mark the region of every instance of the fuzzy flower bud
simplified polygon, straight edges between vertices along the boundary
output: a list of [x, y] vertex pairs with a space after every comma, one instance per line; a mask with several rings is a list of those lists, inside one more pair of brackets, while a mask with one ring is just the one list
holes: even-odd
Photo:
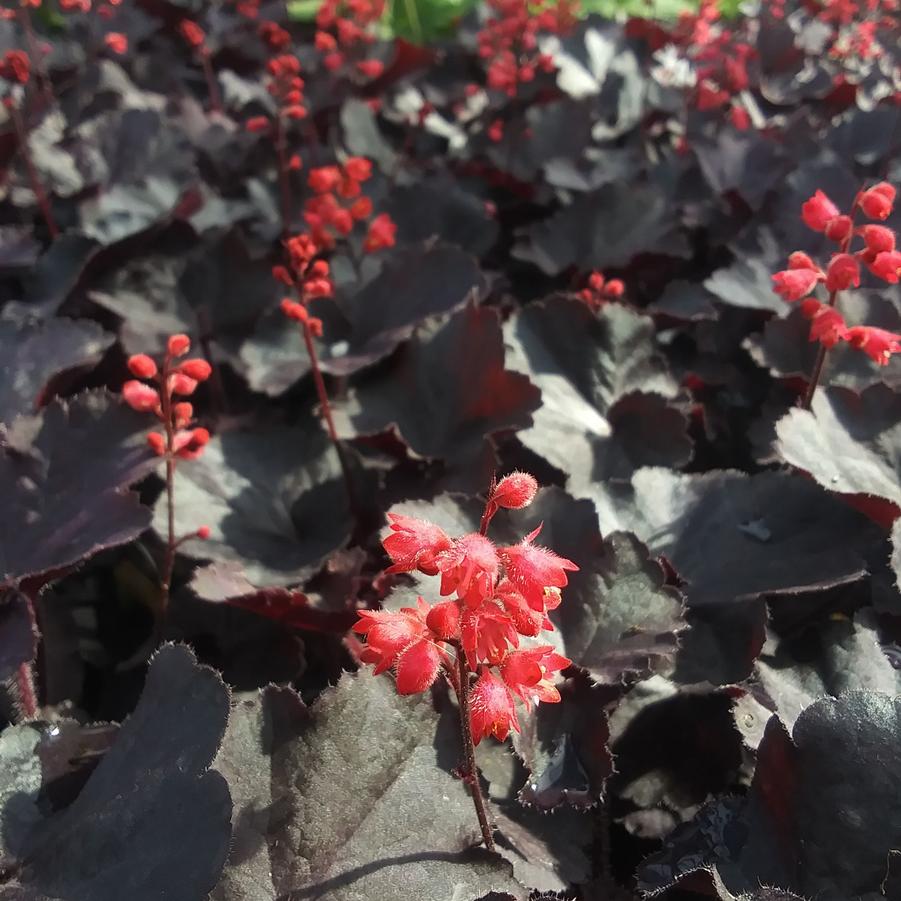
[[826, 280], [826, 287], [830, 292], [839, 290], [843, 290], [853, 286], [858, 288], [860, 284], [860, 271], [858, 261], [848, 253], [836, 254], [831, 260], [827, 269]]
[[157, 368], [156, 364], [152, 358], [145, 354], [137, 354], [132, 356], [126, 361], [130, 372], [138, 378], [147, 379], [154, 377], [157, 373]]
[[805, 224], [814, 231], [823, 232], [830, 221], [839, 215], [839, 210], [823, 191], [817, 190], [813, 196], [802, 205], [802, 218]]
[[178, 367], [178, 372], [181, 373], [198, 382], [204, 381], [208, 379], [212, 371], [210, 364], [204, 359], [199, 358], [186, 361]]
[[156, 390], [140, 381], [134, 380], [129, 380], [122, 385], [122, 397], [131, 408], [139, 412], [148, 412], [158, 410], [160, 403], [160, 399]]
[[865, 214], [872, 219], [884, 220], [891, 214], [896, 193], [894, 187], [886, 182], [882, 182], [865, 191], [860, 199], [860, 206]]
[[176, 334], [169, 338], [167, 347], [169, 355], [174, 357], [178, 357], [182, 356], [190, 350], [190, 340], [186, 334]]
[[520, 509], [530, 505], [538, 489], [538, 484], [534, 477], [529, 474], [521, 472], [514, 472], [499, 480], [489, 500], [499, 507], [507, 509]]

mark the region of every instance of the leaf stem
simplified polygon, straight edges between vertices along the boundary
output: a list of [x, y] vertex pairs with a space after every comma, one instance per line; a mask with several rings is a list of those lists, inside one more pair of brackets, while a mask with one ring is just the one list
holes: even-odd
[[276, 118], [276, 142], [279, 189], [282, 223], [282, 231], [284, 237], [289, 234], [292, 211], [291, 206], [291, 198], [288, 165], [286, 157], [286, 137], [284, 125], [280, 113]]
[[26, 128], [21, 115], [14, 102], [8, 101], [6, 105], [12, 120], [18, 143], [22, 153], [31, 187], [51, 237], [55, 239], [59, 235], [59, 230], [53, 217], [48, 198], [33, 162], [28, 144]]
[[469, 785], [480, 827], [484, 844], [489, 851], [495, 852], [495, 846], [487, 814], [475, 759], [475, 748], [472, 735], [469, 699], [470, 691], [470, 671], [462, 648], [458, 642], [453, 642], [457, 656], [458, 677], [450, 682], [457, 693], [464, 755], [463, 772], [464, 781]]

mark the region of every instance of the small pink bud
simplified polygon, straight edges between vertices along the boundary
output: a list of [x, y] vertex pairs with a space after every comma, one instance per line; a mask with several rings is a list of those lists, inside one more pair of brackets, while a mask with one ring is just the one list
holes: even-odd
[[882, 182], [865, 191], [860, 199], [860, 205], [865, 214], [872, 219], [884, 220], [891, 214], [895, 197], [895, 188], [887, 182]]
[[210, 537], [211, 531], [210, 527], [207, 525], [203, 525], [197, 529], [196, 533], [196, 537], [202, 540], [206, 540]]
[[168, 389], [171, 395], [189, 395], [193, 394], [197, 386], [197, 381], [182, 373], [176, 372], [169, 377], [168, 384]]
[[130, 357], [127, 362], [130, 372], [138, 378], [147, 379], [151, 378], [157, 374], [157, 367], [152, 358], [145, 354], [137, 354]]
[[190, 340], [186, 334], [177, 334], [170, 337], [168, 341], [168, 352], [171, 356], [176, 357], [182, 356], [190, 350]]
[[191, 403], [187, 402], [181, 402], [174, 405], [173, 410], [173, 416], [175, 424], [177, 428], [183, 428], [190, 422], [193, 417], [193, 408]]
[[202, 382], [209, 378], [212, 370], [210, 365], [206, 360], [198, 358], [186, 361], [178, 367], [178, 372], [181, 373], [198, 382]]
[[146, 412], [153, 411], [159, 408], [160, 400], [158, 393], [151, 387], [137, 380], [129, 380], [122, 385], [122, 397], [131, 408], [139, 412]]
[[147, 443], [157, 456], [163, 456], [165, 453], [165, 439], [162, 434], [155, 432], [150, 432], [147, 437]]
[[499, 507], [510, 509], [520, 509], [529, 505], [534, 498], [538, 488], [538, 484], [534, 477], [529, 474], [520, 472], [513, 472], [500, 480], [491, 495], [489, 501], [495, 503]]

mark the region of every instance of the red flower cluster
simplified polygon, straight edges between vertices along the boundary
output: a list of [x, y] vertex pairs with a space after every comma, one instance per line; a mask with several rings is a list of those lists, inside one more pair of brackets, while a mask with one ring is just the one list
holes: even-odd
[[[278, 105], [278, 119], [298, 120], [306, 117], [307, 111], [303, 103], [304, 82], [300, 75], [301, 67], [299, 59], [291, 54], [283, 54], [268, 61], [267, 66], [269, 77], [267, 89]], [[245, 127], [252, 132], [269, 131], [271, 124], [267, 116], [258, 116], [248, 120]], [[300, 156], [294, 156], [288, 168], [300, 169]]]
[[[885, 181], [858, 193], [848, 214], [843, 214], [824, 192], [819, 190], [802, 205], [802, 219], [809, 228], [824, 235], [838, 245], [838, 252], [832, 255], [825, 271], [807, 253], [795, 252], [789, 256], [789, 268], [773, 275], [774, 290], [789, 302], [802, 300], [801, 311], [811, 322], [810, 341], [818, 341], [828, 350], [843, 340], [864, 352], [880, 365], [887, 364], [892, 354], [901, 352], [901, 335], [866, 325], [848, 327], [836, 306], [838, 292], [861, 284], [861, 263], [873, 276], [895, 285], [901, 276], [901, 254], [896, 249], [896, 235], [889, 227], [871, 223], [855, 229], [854, 218], [858, 209], [869, 219], [883, 221], [891, 214], [896, 194], [894, 187]], [[821, 282], [830, 296], [825, 304], [809, 296]], [[863, 247], [852, 254], [851, 247], [855, 236], [862, 239]]]
[[702, 0], [697, 12], [686, 11], [681, 14], [672, 37], [674, 45], [681, 49], [685, 58], [690, 62], [695, 73], [695, 83], [689, 100], [698, 110], [704, 111], [727, 108], [732, 122], [738, 129], [746, 129], [750, 124], [749, 116], [738, 96], [750, 86], [748, 65], [755, 55], [755, 50], [747, 40], [722, 23], [718, 0]]
[[137, 411], [153, 413], [164, 426], [165, 433], [151, 432], [146, 439], [156, 455], [182, 459], [195, 459], [200, 456], [210, 437], [207, 429], [192, 427], [193, 408], [190, 402], [175, 400], [179, 396], [184, 397], [192, 395], [201, 381], [205, 381], [211, 374], [210, 364], [199, 357], [176, 364], [174, 360], [185, 355], [190, 350], [190, 340], [186, 335], [178, 334], [169, 338], [162, 364], [159, 368], [152, 358], [144, 354], [132, 355], [128, 361], [128, 367], [135, 379], [125, 382], [122, 388], [122, 395], [127, 404]]
[[372, 219], [373, 208], [370, 198], [362, 194], [362, 184], [372, 176], [372, 166], [370, 160], [360, 157], [351, 157], [342, 165], [330, 165], [311, 170], [307, 181], [315, 194], [306, 202], [303, 215], [309, 228], [312, 240], [323, 250], [332, 249], [338, 237], [345, 237], [353, 231], [355, 224], [369, 221], [364, 247], [369, 253], [395, 244], [396, 227], [387, 214], [382, 214]]
[[566, 34], [575, 23], [578, 11], [578, 0], [543, 0], [539, 3], [531, 3], [526, 0], [488, 0], [489, 17], [477, 36], [479, 56], [487, 62], [487, 83], [490, 88], [514, 97], [520, 84], [532, 82], [538, 72], [553, 72], [555, 67], [552, 58], [538, 52], [538, 33]]
[[335, 72], [351, 62], [358, 73], [368, 79], [376, 79], [382, 74], [384, 67], [381, 61], [363, 58], [369, 45], [374, 42], [376, 35], [375, 27], [384, 13], [386, 0], [324, 0], [316, 16], [315, 48], [323, 55], [323, 64], [327, 70]]
[[275, 22], [271, 21], [264, 21], [260, 23], [258, 30], [261, 37], [270, 49], [281, 52], [287, 49], [290, 45], [291, 41], [291, 37], [290, 33]]
[[[540, 527], [517, 544], [498, 548], [485, 534], [491, 519], [499, 508], [516, 509], [529, 505], [538, 489], [533, 476], [515, 472], [491, 487], [480, 531], [452, 539], [436, 524], [397, 514], [389, 514], [390, 532], [382, 542], [393, 563], [386, 572], [418, 572], [440, 576], [440, 594], [450, 599], [432, 606], [420, 597], [415, 608], [404, 608], [399, 611], [362, 611], [354, 630], [368, 640], [360, 659], [375, 665], [377, 674], [394, 667], [400, 694], [420, 693], [430, 687], [442, 671], [458, 692], [466, 691], [474, 743], [491, 734], [501, 740], [520, 728], [513, 695], [520, 697], [528, 710], [535, 701], [554, 702], [561, 699], [552, 676], [572, 663], [549, 645], [520, 647], [522, 637], [533, 638], [553, 628], [547, 613], [561, 604], [560, 590], [568, 584], [567, 572], [578, 571], [577, 565], [534, 543]], [[476, 677], [472, 685], [460, 685], [454, 659], [462, 653], [467, 677]]]
[[30, 64], [28, 56], [25, 52], [18, 50], [7, 51], [0, 62], [0, 78], [12, 83], [27, 84], [30, 77]]
[[618, 279], [606, 279], [601, 272], [593, 271], [588, 277], [586, 287], [581, 290], [578, 295], [593, 311], [599, 310], [606, 302], [621, 298], [625, 291], [624, 283]]
[[320, 253], [320, 249], [309, 235], [303, 234], [286, 239], [285, 246], [291, 268], [279, 265], [273, 268], [273, 276], [286, 286], [295, 288], [301, 301], [289, 297], [282, 300], [281, 309], [287, 317], [301, 323], [315, 336], [322, 336], [322, 323], [320, 319], [309, 315], [307, 307], [311, 299], [333, 296], [333, 285], [330, 278], [329, 264], [323, 259], [313, 259]]

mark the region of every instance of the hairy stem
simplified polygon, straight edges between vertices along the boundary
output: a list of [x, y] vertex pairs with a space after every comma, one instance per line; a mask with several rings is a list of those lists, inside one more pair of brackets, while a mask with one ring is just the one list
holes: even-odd
[[13, 102], [7, 105], [16, 135], [17, 140], [23, 156], [29, 181], [51, 237], [55, 238], [59, 235], [59, 230], [53, 217], [48, 198], [33, 162], [28, 144], [25, 125], [18, 109]]
[[359, 509], [349, 464], [335, 427], [330, 404], [314, 343], [312, 333], [307, 323], [303, 323], [301, 329], [310, 361], [321, 410], [326, 423], [328, 433], [337, 453], [345, 482], [348, 498], [351, 508], [355, 513], [359, 513]]
[[464, 757], [463, 771], [464, 779], [469, 785], [481, 831], [484, 844], [489, 851], [495, 852], [495, 846], [486, 810], [475, 759], [475, 748], [472, 734], [469, 698], [470, 692], [470, 673], [462, 647], [455, 643], [458, 669], [458, 680], [452, 684], [457, 692]]

